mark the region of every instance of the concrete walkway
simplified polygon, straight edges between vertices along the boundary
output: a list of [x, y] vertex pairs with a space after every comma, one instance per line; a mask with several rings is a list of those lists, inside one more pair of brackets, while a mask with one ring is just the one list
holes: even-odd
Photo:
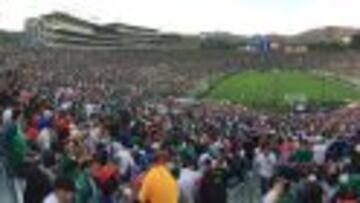
[[259, 179], [252, 174], [251, 173], [247, 175], [247, 176], [244, 183], [242, 183], [231, 189], [229, 189], [228, 194], [228, 203], [260, 203], [261, 201], [261, 196], [260, 192], [259, 187], [260, 186]]
[[16, 196], [14, 190], [8, 177], [2, 163], [0, 163], [0, 202], [3, 203], [17, 203], [16, 200]]

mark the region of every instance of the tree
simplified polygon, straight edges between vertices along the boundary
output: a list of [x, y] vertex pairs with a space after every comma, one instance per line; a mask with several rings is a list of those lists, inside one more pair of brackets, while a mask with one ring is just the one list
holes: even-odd
[[355, 35], [352, 37], [351, 46], [353, 49], [360, 49], [360, 34], [356, 34], [358, 35]]

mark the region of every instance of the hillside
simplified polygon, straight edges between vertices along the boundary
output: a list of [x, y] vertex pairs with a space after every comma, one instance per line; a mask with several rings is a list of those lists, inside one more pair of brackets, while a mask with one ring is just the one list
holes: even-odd
[[310, 44], [322, 42], [340, 42], [346, 38], [354, 35], [360, 33], [360, 30], [356, 28], [349, 27], [331, 26], [327, 26], [329, 27], [318, 28], [312, 29], [298, 34], [293, 36], [291, 36], [290, 40], [294, 42]]

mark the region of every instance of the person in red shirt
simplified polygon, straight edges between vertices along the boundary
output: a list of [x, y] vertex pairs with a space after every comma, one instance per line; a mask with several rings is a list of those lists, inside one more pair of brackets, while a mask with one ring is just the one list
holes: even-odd
[[93, 176], [96, 183], [102, 192], [102, 202], [112, 202], [109, 200], [111, 200], [114, 194], [118, 188], [118, 186], [120, 178], [120, 174], [118, 169], [116, 165], [111, 162], [107, 160], [98, 160], [92, 164], [91, 169], [92, 176]]
[[31, 142], [35, 142], [37, 140], [39, 133], [36, 127], [30, 126], [29, 126], [26, 131], [25, 133], [26, 135], [26, 139]]
[[70, 132], [70, 128], [71, 120], [65, 115], [56, 115], [55, 120], [55, 126], [59, 136], [60, 141], [61, 140], [65, 140], [68, 136]]

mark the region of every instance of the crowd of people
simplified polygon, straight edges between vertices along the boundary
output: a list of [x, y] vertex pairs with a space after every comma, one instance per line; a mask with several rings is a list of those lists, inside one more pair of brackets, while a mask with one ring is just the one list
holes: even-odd
[[76, 89], [66, 88], [57, 88], [54, 94], [48, 94], [23, 90], [1, 93], [1, 160], [6, 169], [7, 176], [16, 183], [17, 202], [34, 203], [42, 202], [47, 203], [90, 203], [94, 202], [109, 203], [119, 202], [182, 203], [219, 203], [228, 201], [227, 191], [235, 180], [237, 184], [243, 183], [248, 173], [256, 174], [260, 181], [262, 202], [267, 203], [295, 202], [304, 203], [323, 203], [359, 202], [360, 189], [359, 169], [360, 161], [359, 129], [360, 107], [354, 105], [328, 112], [295, 112], [284, 115], [266, 114], [255, 113], [239, 105], [202, 103], [192, 100], [170, 98], [155, 102], [137, 101], [139, 98], [131, 98], [119, 108], [98, 103], [90, 103], [79, 100]]
[[[5, 181], [1, 175], [5, 173], [6, 186], [15, 191], [13, 195], [16, 203], [136, 203], [210, 203], [245, 202], [241, 199], [230, 199], [228, 191], [240, 185], [246, 187], [248, 177], [259, 185], [260, 191], [255, 202], [272, 203], [354, 203], [360, 201], [360, 106], [355, 104], [329, 111], [295, 112], [280, 114], [255, 112], [239, 105], [229, 104], [215, 104], [208, 102], [170, 97], [150, 99], [138, 88], [158, 90], [165, 84], [167, 93], [182, 93], [194, 85], [193, 81], [201, 79], [205, 75], [233, 72], [234, 64], [248, 63], [254, 55], [239, 59], [236, 54], [224, 59], [221, 54], [214, 52], [205, 53], [207, 60], [202, 55], [194, 53], [191, 61], [181, 59], [189, 56], [169, 52], [155, 54], [145, 53], [82, 52], [78, 53], [55, 50], [36, 51], [10, 53], [1, 63], [17, 67], [0, 91], [0, 181]], [[131, 91], [118, 95], [114, 94], [118, 88], [130, 87]], [[295, 56], [293, 60], [306, 60]], [[221, 71], [215, 67], [225, 67]], [[194, 64], [205, 69], [195, 68]]]

